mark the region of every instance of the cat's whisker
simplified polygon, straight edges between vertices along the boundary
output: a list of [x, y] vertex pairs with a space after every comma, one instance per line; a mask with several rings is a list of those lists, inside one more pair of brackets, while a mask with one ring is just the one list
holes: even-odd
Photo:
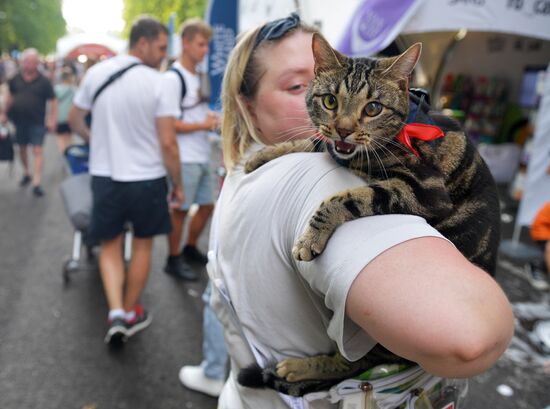
[[[375, 149], [374, 151], [373, 149], [373, 154], [377, 160], [380, 165], [380, 169], [381, 169], [384, 175], [386, 180], [390, 179], [389, 178], [382, 159]], [[383, 151], [387, 149], [381, 144], [377, 141], [373, 140], [373, 144], [374, 143], [381, 148], [382, 148]]]
[[[381, 143], [377, 141], [375, 141], [379, 147], [393, 157], [396, 161], [402, 165], [404, 165], [403, 161], [390, 149], [383, 143]], [[397, 143], [396, 143], [392, 140], [386, 140], [384, 141], [387, 145], [388, 144], [396, 145], [397, 147], [406, 151], [406, 148]]]
[[316, 127], [308, 125], [299, 125], [301, 126], [292, 127], [292, 128], [277, 132], [278, 135], [281, 135], [290, 134], [295, 131], [298, 130], [305, 130], [316, 131], [317, 129]]
[[276, 140], [286, 140], [291, 136], [295, 137], [305, 135], [309, 133], [312, 135], [316, 134], [319, 131], [315, 128], [305, 127], [297, 127], [286, 131], [277, 133], [276, 138]]
[[396, 147], [404, 152], [409, 152], [407, 147], [404, 146], [393, 138], [383, 137], [379, 138], [381, 140], [387, 145], [391, 145]]
[[297, 130], [316, 130], [317, 128], [309, 126], [297, 126], [286, 130], [277, 132], [277, 134], [281, 135], [282, 133], [283, 135], [286, 134], [291, 133]]
[[[303, 132], [298, 132], [291, 135], [281, 137], [277, 137], [273, 139], [278, 143], [282, 143], [286, 142], [290, 140], [295, 140], [299, 139], [306, 140], [310, 140], [319, 136], [317, 133], [312, 133], [308, 131], [301, 131]], [[292, 138], [288, 137], [292, 136]]]

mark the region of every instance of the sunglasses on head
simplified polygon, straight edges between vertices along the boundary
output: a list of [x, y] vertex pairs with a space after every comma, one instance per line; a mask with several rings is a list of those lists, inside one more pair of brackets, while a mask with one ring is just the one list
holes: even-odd
[[291, 30], [299, 26], [300, 22], [300, 18], [298, 14], [292, 13], [287, 17], [283, 18], [266, 23], [260, 30], [255, 40], [254, 49], [262, 42], [266, 40], [276, 40], [282, 37]]
[[[276, 40], [281, 38], [287, 34], [290, 30], [294, 29], [300, 25], [300, 18], [297, 13], [292, 13], [287, 17], [272, 21], [263, 25], [257, 34], [253, 48], [253, 52], [261, 42], [268, 40]], [[253, 94], [256, 84], [251, 84], [252, 79], [249, 66], [250, 64], [250, 60], [244, 72], [244, 77], [241, 83], [240, 90], [241, 94], [249, 97]]]

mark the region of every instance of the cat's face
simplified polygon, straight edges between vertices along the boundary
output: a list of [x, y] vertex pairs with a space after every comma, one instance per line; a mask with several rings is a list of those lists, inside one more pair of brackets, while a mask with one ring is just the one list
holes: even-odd
[[408, 78], [419, 58], [421, 46], [417, 43], [398, 57], [379, 59], [361, 58], [351, 59], [340, 54], [329, 45], [321, 36], [316, 34], [313, 38], [313, 52], [315, 60], [315, 77], [309, 87], [306, 100], [310, 117], [312, 121], [322, 135], [332, 141], [332, 149], [337, 156], [346, 160], [367, 151], [383, 151], [389, 143], [394, 143], [394, 138], [405, 123], [408, 112]]

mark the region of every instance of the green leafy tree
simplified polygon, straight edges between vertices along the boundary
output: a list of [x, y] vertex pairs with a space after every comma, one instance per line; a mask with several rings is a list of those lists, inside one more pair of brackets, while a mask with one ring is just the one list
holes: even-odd
[[176, 13], [175, 28], [177, 29], [181, 23], [187, 18], [192, 17], [204, 17], [207, 0], [124, 0], [124, 17], [125, 23], [124, 35], [128, 36], [132, 23], [136, 17], [142, 14], [148, 14], [154, 16], [167, 25], [170, 16], [173, 12]]
[[62, 5], [62, 0], [0, 0], [0, 50], [7, 51], [16, 48], [21, 50], [25, 48], [32, 47], [36, 48], [43, 53], [47, 53], [55, 50], [57, 40], [66, 33], [66, 23], [63, 17], [61, 9]]

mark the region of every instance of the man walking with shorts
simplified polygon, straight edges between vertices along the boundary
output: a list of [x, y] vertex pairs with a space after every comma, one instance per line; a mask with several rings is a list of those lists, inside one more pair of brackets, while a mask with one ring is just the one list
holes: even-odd
[[[217, 115], [209, 111], [205, 96], [201, 92], [201, 79], [197, 68], [208, 52], [208, 43], [212, 33], [211, 27], [199, 18], [185, 20], [181, 29], [182, 53], [179, 59], [165, 75], [171, 84], [172, 98], [178, 101], [181, 112], [176, 124], [177, 135], [180, 152], [182, 177], [185, 181], [185, 202], [183, 206], [172, 213], [173, 230], [169, 237], [169, 254], [165, 267], [165, 272], [185, 280], [196, 280], [198, 275], [185, 261], [207, 264], [206, 256], [198, 251], [196, 243], [213, 210], [213, 190], [210, 166], [211, 153], [208, 133], [217, 127], [219, 119]], [[185, 245], [180, 252], [180, 245], [185, 219], [190, 207], [194, 202], [199, 205], [198, 211], [189, 222], [189, 229]]]
[[[9, 81], [9, 93], [7, 98], [6, 109], [16, 128], [16, 141], [19, 146], [20, 157], [23, 169], [23, 176], [20, 182], [20, 186], [25, 186], [32, 182], [34, 197], [40, 197], [44, 195], [41, 184], [43, 165], [43, 144], [46, 131], [55, 132], [57, 123], [57, 102], [51, 82], [38, 71], [40, 62], [38, 53], [36, 49], [30, 48], [23, 51], [21, 55], [21, 71]], [[28, 151], [29, 144], [32, 146], [33, 162], [32, 179], [29, 168]], [[3, 112], [0, 116], [0, 123], [6, 122], [6, 116]], [[46, 120], [46, 106], [48, 101], [50, 102], [48, 115]]]
[[[140, 17], [134, 23], [130, 31], [129, 55], [120, 55], [93, 66], [85, 76], [77, 93], [69, 117], [71, 128], [90, 141], [90, 172], [92, 176], [93, 205], [90, 235], [100, 241], [100, 269], [109, 309], [108, 322], [109, 328], [105, 337], [106, 344], [118, 344], [149, 325], [152, 317], [138, 302], [149, 275], [153, 236], [168, 233], [171, 228], [168, 205], [166, 169], [171, 179], [170, 204], [179, 207], [184, 202], [179, 165], [179, 155], [174, 128], [174, 117], [179, 114], [178, 102], [166, 97], [166, 81], [157, 70], [166, 54], [168, 30], [158, 21], [150, 17]], [[131, 223], [134, 236], [131, 261], [125, 273], [122, 251], [125, 225]], [[85, 125], [85, 117], [90, 110], [93, 116], [91, 130]]]

